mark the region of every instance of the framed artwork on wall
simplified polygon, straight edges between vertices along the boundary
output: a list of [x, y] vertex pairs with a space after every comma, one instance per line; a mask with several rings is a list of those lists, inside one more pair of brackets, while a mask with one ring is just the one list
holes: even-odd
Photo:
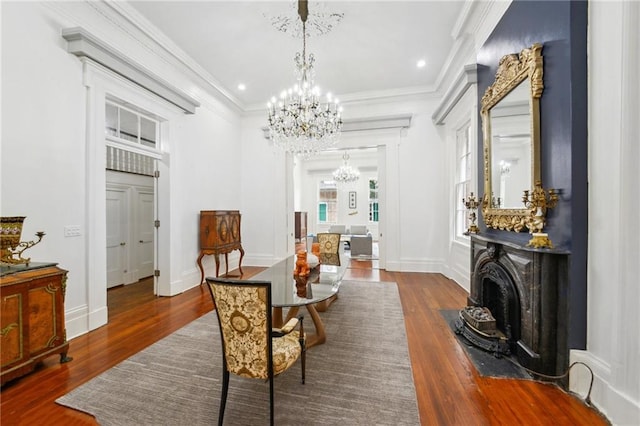
[[350, 191], [349, 194], [349, 208], [354, 209], [357, 207], [357, 193], [354, 191]]

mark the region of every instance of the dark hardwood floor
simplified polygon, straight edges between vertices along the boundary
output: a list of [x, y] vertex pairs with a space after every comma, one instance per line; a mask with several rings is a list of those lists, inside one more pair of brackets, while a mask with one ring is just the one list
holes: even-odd
[[[602, 425], [609, 424], [598, 413], [555, 385], [529, 381], [479, 377], [439, 313], [439, 309], [458, 309], [465, 305], [467, 293], [453, 282], [439, 274], [387, 272], [376, 268], [376, 261], [353, 261], [344, 279], [397, 282], [403, 306], [414, 380], [422, 425]], [[134, 284], [108, 291], [109, 321], [107, 325], [70, 341], [69, 355], [75, 358], [70, 363], [59, 365], [56, 355], [46, 359], [35, 372], [7, 384], [2, 388], [0, 414], [1, 425], [96, 425], [92, 416], [57, 405], [54, 400], [211, 310], [213, 306], [208, 291], [204, 286], [192, 289], [173, 297], [153, 297], [151, 279]], [[244, 266], [244, 277], [248, 278], [264, 268]]]

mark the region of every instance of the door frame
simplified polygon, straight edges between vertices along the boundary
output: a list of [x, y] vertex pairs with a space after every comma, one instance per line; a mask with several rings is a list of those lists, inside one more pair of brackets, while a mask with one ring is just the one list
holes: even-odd
[[82, 57], [84, 82], [86, 89], [86, 171], [86, 248], [86, 300], [87, 332], [108, 323], [106, 276], [106, 165], [105, 108], [107, 99], [116, 98], [130, 103], [155, 114], [160, 122], [160, 149], [162, 153], [156, 161], [156, 170], [162, 172], [155, 185], [156, 218], [165, 224], [156, 230], [156, 262], [155, 269], [162, 271], [161, 276], [155, 278], [155, 292], [159, 295], [170, 295], [179, 292], [171, 286], [170, 237], [171, 180], [170, 165], [170, 123], [182, 115], [183, 111], [148, 91], [109, 70], [90, 59]]

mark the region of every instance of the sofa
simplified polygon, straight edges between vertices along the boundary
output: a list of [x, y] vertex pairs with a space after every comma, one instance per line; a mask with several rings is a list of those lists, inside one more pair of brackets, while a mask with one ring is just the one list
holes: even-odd
[[372, 239], [370, 232], [368, 230], [366, 225], [352, 225], [348, 228], [344, 225], [331, 225], [327, 232], [332, 233], [337, 233], [341, 234], [340, 240], [347, 244], [347, 246], [351, 247], [351, 242], [353, 237], [369, 237], [370, 244]]

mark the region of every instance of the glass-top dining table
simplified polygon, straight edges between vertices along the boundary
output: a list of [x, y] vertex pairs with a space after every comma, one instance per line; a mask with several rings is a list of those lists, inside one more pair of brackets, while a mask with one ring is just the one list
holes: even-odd
[[[308, 277], [294, 277], [293, 272], [295, 268], [296, 256], [290, 256], [259, 273], [250, 279], [255, 280], [271, 281], [271, 295], [273, 312], [272, 319], [273, 327], [279, 328], [291, 318], [297, 315], [300, 307], [305, 306], [315, 326], [315, 334], [307, 333], [307, 348], [326, 342], [326, 333], [318, 311], [323, 312], [337, 297], [338, 291], [350, 260], [343, 254], [319, 254], [319, 265], [311, 269]], [[283, 320], [283, 308], [289, 308], [286, 316]]]

